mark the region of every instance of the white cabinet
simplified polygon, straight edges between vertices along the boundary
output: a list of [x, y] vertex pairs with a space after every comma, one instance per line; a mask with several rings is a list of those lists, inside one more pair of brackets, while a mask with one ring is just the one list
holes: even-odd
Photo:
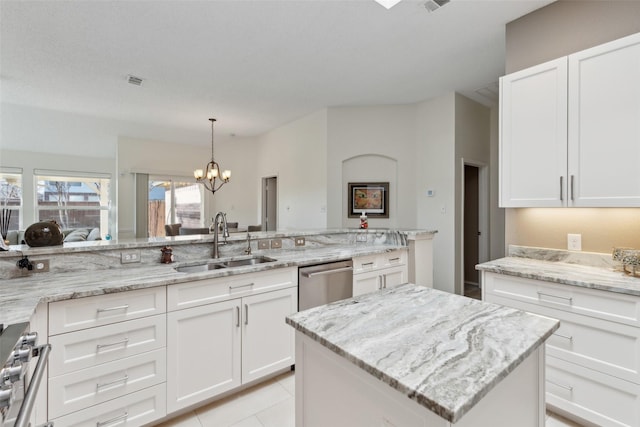
[[94, 425], [111, 420], [127, 425], [151, 421], [165, 416], [166, 347], [166, 287], [152, 288], [50, 303], [48, 312], [49, 340], [55, 350], [51, 354], [48, 373], [48, 418], [54, 421], [56, 425]]
[[[169, 288], [168, 304], [170, 311], [167, 317], [167, 359], [168, 367], [167, 390], [167, 409], [169, 413], [188, 407], [294, 364], [294, 330], [285, 323], [285, 317], [297, 311], [297, 268], [287, 268], [260, 273], [255, 273], [177, 284]], [[212, 300], [220, 302], [207, 303]]]
[[629, 295], [491, 273], [484, 271], [482, 280], [484, 300], [509, 306], [561, 320], [560, 328], [546, 341], [546, 398], [549, 405], [601, 426], [640, 426], [640, 298]]
[[394, 287], [407, 282], [408, 273], [407, 270], [407, 253], [403, 249], [382, 254], [353, 258], [353, 295], [355, 296], [382, 289]]
[[640, 129], [637, 125], [640, 117], [640, 33], [505, 76], [500, 79], [500, 207], [613, 207], [640, 206], [640, 170], [637, 166], [640, 161]]
[[168, 343], [167, 354], [168, 369], [167, 384], [167, 408], [169, 413], [204, 400], [241, 385], [241, 366], [240, 356], [241, 348], [240, 305], [237, 299], [168, 313], [167, 320]]

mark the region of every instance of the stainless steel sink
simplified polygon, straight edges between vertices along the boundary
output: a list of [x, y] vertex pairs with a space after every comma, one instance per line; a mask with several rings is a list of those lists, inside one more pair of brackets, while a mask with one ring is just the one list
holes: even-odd
[[277, 261], [275, 259], [264, 256], [251, 256], [231, 260], [207, 261], [201, 263], [176, 267], [176, 271], [186, 273], [191, 273], [202, 272], [219, 269], [230, 268], [254, 265]]
[[193, 265], [180, 266], [176, 267], [176, 271], [181, 272], [188, 273], [192, 273], [208, 271], [213, 270], [226, 268], [226, 265], [219, 263], [206, 262], [206, 263], [197, 264]]
[[229, 268], [241, 266], [253, 265], [276, 261], [276, 260], [268, 257], [262, 256], [252, 256], [254, 257], [239, 259], [231, 260], [223, 262], [224, 265]]

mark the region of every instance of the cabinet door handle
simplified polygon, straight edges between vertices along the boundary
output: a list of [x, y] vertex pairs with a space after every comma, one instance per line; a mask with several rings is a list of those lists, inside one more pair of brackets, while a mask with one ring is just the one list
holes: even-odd
[[248, 325], [248, 304], [245, 304], [245, 325]]
[[96, 390], [98, 391], [102, 388], [115, 384], [120, 383], [124, 383], [125, 385], [128, 380], [128, 375], [124, 375], [124, 377], [105, 383], [100, 383], [96, 384]]
[[566, 339], [570, 341], [574, 340], [572, 336], [566, 336], [561, 334], [555, 333], [553, 335], [558, 337]]
[[[537, 293], [539, 299], [542, 299], [541, 296], [546, 296], [554, 298], [562, 299], [568, 301], [570, 306], [572, 303], [572, 297], [565, 297], [549, 294], [538, 291]], [[552, 302], [554, 301], [549, 301]]]
[[122, 414], [107, 420], [103, 421], [99, 421], [96, 423], [96, 427], [100, 427], [115, 423], [116, 421], [125, 420], [127, 419], [129, 413], [125, 412]]
[[546, 381], [549, 383], [561, 388], [562, 388], [568, 391], [572, 391], [573, 389], [573, 387], [560, 384], [553, 381], [547, 379]]
[[382, 277], [383, 285], [383, 289], [386, 289], [387, 285], [387, 280], [386, 280], [387, 278], [385, 273], [384, 275], [380, 276]]
[[126, 346], [129, 340], [130, 339], [126, 338], [120, 341], [106, 344], [98, 344], [96, 347], [96, 353], [99, 353], [101, 349], [118, 345], [123, 344]]
[[574, 175], [571, 175], [570, 179], [571, 195], [571, 201], [574, 201]]
[[560, 176], [560, 201], [563, 201], [563, 176]]
[[236, 323], [236, 327], [239, 327], [240, 325], [240, 307], [238, 306], [236, 306], [236, 316], [237, 318]]
[[237, 289], [243, 288], [246, 287], [250, 287], [254, 286], [254, 285], [253, 281], [252, 283], [244, 284], [243, 285], [229, 286], [229, 290], [231, 291]]
[[128, 303], [124, 305], [106, 308], [98, 308], [97, 311], [98, 313], [111, 311], [122, 310], [127, 310], [129, 307]]

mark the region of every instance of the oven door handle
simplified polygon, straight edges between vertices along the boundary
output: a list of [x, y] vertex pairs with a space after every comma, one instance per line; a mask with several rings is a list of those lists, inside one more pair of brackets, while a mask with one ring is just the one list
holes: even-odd
[[340, 268], [328, 270], [324, 270], [310, 273], [304, 272], [302, 274], [303, 276], [308, 278], [316, 276], [324, 275], [328, 275], [336, 273], [348, 271], [352, 271], [354, 269], [351, 267], [342, 267], [344, 268]]
[[51, 349], [51, 344], [45, 344], [37, 348], [39, 356], [38, 361], [33, 374], [32, 379], [27, 389], [26, 394], [19, 411], [15, 422], [14, 427], [28, 427], [30, 424], [30, 419], [32, 410], [35, 403], [36, 395], [41, 381], [46, 371], [46, 367]]

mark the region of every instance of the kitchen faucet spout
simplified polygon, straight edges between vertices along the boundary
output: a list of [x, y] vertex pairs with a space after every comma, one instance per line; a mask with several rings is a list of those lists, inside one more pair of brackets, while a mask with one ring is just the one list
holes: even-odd
[[223, 236], [226, 243], [226, 240], [229, 236], [226, 217], [226, 213], [219, 211], [221, 212], [217, 212], [213, 220], [214, 233], [214, 237], [213, 258], [219, 258], [219, 241], [218, 236], [220, 225], [220, 221], [222, 221], [223, 232]]

